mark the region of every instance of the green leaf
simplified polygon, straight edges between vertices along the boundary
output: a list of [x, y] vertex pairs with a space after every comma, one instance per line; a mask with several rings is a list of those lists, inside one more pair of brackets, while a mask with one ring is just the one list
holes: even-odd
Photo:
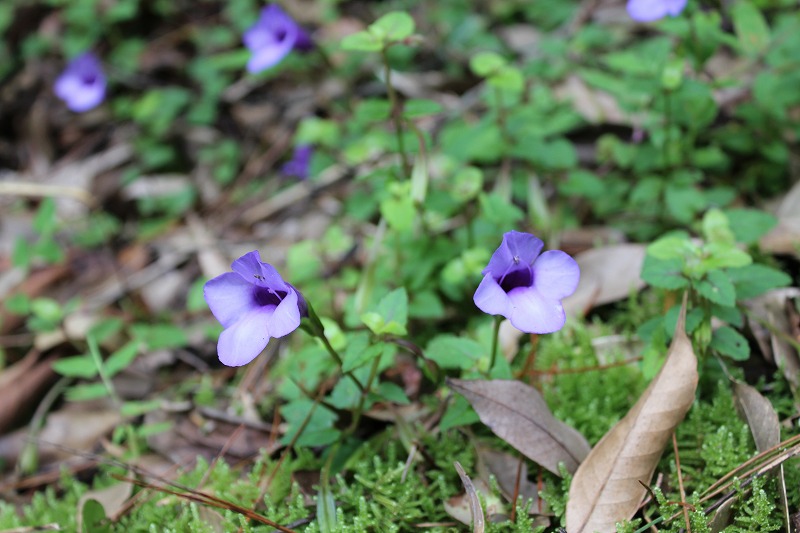
[[108, 396], [108, 391], [103, 383], [91, 383], [87, 384], [78, 385], [68, 388], [65, 394], [67, 400], [72, 401], [83, 401], [101, 398]]
[[174, 348], [186, 346], [188, 343], [188, 337], [183, 329], [173, 325], [167, 324], [158, 324], [152, 325], [139, 323], [131, 326], [131, 332], [134, 337], [144, 342], [149, 350], [156, 350], [164, 348]]
[[150, 400], [148, 401], [127, 401], [122, 404], [120, 412], [123, 416], [130, 417], [140, 416], [141, 415], [158, 410], [161, 406], [161, 400]]
[[98, 373], [98, 369], [90, 355], [81, 355], [62, 358], [52, 363], [52, 367], [54, 371], [66, 377], [81, 378], [89, 379], [95, 377]]
[[450, 428], [472, 424], [480, 420], [477, 414], [467, 400], [460, 395], [456, 395], [455, 399], [451, 402], [441, 420], [439, 426], [439, 430], [443, 432]]
[[340, 45], [343, 50], [355, 51], [372, 52], [380, 51], [383, 47], [383, 43], [381, 39], [367, 31], [362, 31], [348, 35], [342, 39]]
[[489, 76], [505, 66], [506, 66], [507, 62], [503, 57], [496, 53], [492, 52], [481, 52], [470, 58], [470, 68], [474, 74], [481, 77], [485, 77]]
[[777, 218], [770, 214], [756, 209], [739, 208], [724, 210], [729, 222], [730, 228], [738, 242], [749, 244], [755, 243], [764, 235], [777, 225]]
[[468, 369], [474, 366], [477, 362], [486, 352], [482, 345], [471, 339], [449, 335], [439, 335], [429, 342], [425, 350], [425, 356], [429, 359], [437, 363], [441, 368], [448, 369]]
[[706, 257], [702, 260], [700, 271], [705, 272], [717, 269], [742, 267], [752, 263], [752, 257], [746, 252], [731, 244], [713, 243], [707, 243], [703, 250]]
[[488, 84], [496, 88], [516, 93], [522, 92], [525, 86], [524, 78], [522, 72], [516, 68], [511, 66], [507, 66], [500, 69], [489, 77], [487, 80]]
[[129, 366], [137, 356], [139, 352], [139, 341], [130, 341], [123, 346], [108, 357], [104, 364], [104, 368], [107, 376], [112, 377]]
[[647, 246], [647, 254], [659, 260], [683, 259], [697, 254], [697, 248], [690, 240], [688, 235], [684, 232], [680, 231], [663, 236]]
[[676, 90], [681, 84], [683, 80], [684, 62], [683, 58], [674, 58], [668, 62], [662, 71], [661, 80], [662, 87], [668, 91]]
[[733, 233], [731, 232], [727, 216], [719, 209], [714, 208], [707, 211], [703, 218], [702, 225], [702, 229], [704, 237], [707, 242], [715, 242], [723, 244], [732, 244], [735, 242]]
[[377, 357], [381, 356], [386, 348], [385, 343], [379, 342], [370, 344], [369, 337], [366, 333], [352, 335], [348, 342], [347, 347], [342, 357], [343, 361], [342, 372], [349, 372], [366, 364], [371, 362]]
[[401, 233], [410, 231], [413, 227], [417, 214], [413, 199], [409, 196], [395, 197], [385, 198], [380, 205], [380, 210], [382, 214], [391, 228]]
[[682, 274], [683, 261], [679, 259], [672, 259], [664, 260], [658, 259], [648, 254], [645, 258], [641, 274], [642, 280], [655, 287], [672, 290], [688, 287], [688, 281]]
[[746, 339], [736, 330], [728, 326], [723, 326], [714, 331], [711, 340], [710, 347], [720, 353], [738, 361], [744, 361], [748, 359], [750, 354], [750, 348]]
[[748, 0], [739, 0], [733, 6], [731, 10], [731, 14], [736, 34], [742, 47], [742, 51], [749, 55], [754, 56], [759, 54], [764, 51], [769, 44], [770, 40], [770, 30], [760, 10]]
[[383, 44], [388, 44], [405, 39], [413, 34], [415, 29], [415, 24], [413, 19], [407, 12], [391, 12], [384, 15], [368, 27], [369, 32], [381, 40]]
[[379, 302], [376, 309], [361, 316], [362, 322], [376, 335], [388, 334], [401, 336], [407, 333], [406, 328], [408, 304], [408, 297], [405, 288], [401, 287], [384, 296]]
[[32, 314], [43, 320], [54, 323], [58, 323], [63, 317], [63, 311], [60, 305], [56, 300], [49, 298], [36, 298], [31, 301], [31, 310]]
[[732, 268], [727, 271], [736, 289], [739, 300], [746, 300], [763, 294], [772, 289], [790, 285], [792, 280], [788, 274], [774, 268], [761, 264], [752, 264], [737, 268]]
[[411, 99], [406, 101], [403, 107], [403, 116], [408, 119], [418, 118], [426, 116], [435, 115], [441, 112], [443, 108], [442, 105], [435, 101], [426, 99]]
[[482, 190], [484, 177], [482, 169], [472, 166], [467, 166], [458, 170], [452, 179], [450, 191], [455, 200], [463, 203], [476, 197], [478, 193]]
[[407, 405], [411, 402], [401, 387], [395, 383], [389, 382], [381, 382], [378, 386], [376, 392], [378, 396], [390, 402], [402, 405]]
[[734, 285], [726, 274], [719, 270], [712, 270], [707, 274], [706, 278], [695, 283], [695, 288], [699, 294], [711, 302], [724, 306], [734, 306], [736, 302], [736, 291]]

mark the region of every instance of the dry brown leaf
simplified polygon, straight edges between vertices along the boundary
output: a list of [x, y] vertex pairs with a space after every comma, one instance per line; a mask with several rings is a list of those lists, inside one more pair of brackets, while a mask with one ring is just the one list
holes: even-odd
[[780, 424], [777, 414], [769, 400], [764, 397], [753, 387], [747, 384], [734, 381], [733, 386], [736, 403], [744, 418], [750, 427], [758, 452], [763, 452], [778, 445], [780, 441]]
[[25, 422], [27, 416], [33, 413], [41, 398], [55, 381], [57, 376], [51, 367], [55, 357], [50, 357], [44, 360], [37, 360], [38, 355], [29, 355], [0, 373], [0, 403], [3, 407], [0, 411], [0, 435], [4, 434], [11, 428], [18, 424]]
[[778, 220], [778, 225], [760, 239], [760, 246], [763, 251], [775, 253], [800, 255], [800, 182], [797, 182], [783, 199], [774, 213]]
[[477, 451], [478, 457], [478, 471], [482, 480], [488, 483], [490, 474], [494, 476], [502, 494], [508, 502], [515, 506], [514, 494], [521, 497], [523, 501], [532, 500], [528, 512], [535, 512], [538, 507], [538, 492], [535, 484], [527, 479], [528, 469], [524, 459], [500, 451], [485, 447], [478, 447]]
[[602, 123], [621, 124], [628, 125], [631, 121], [629, 115], [622, 110], [614, 97], [609, 93], [590, 87], [577, 73], [568, 76], [562, 84], [555, 88], [555, 93], [557, 98], [570, 101], [576, 110], [587, 122], [595, 124]]
[[596, 306], [627, 298], [632, 290], [637, 291], [646, 286], [639, 276], [646, 252], [646, 246], [641, 244], [619, 244], [591, 249], [578, 254], [575, 258], [581, 270], [580, 281], [575, 292], [563, 301], [564, 309], [569, 316], [578, 316]]
[[626, 416], [611, 429], [592, 450], [576, 472], [571, 485], [566, 511], [567, 530], [571, 533], [611, 532], [615, 531], [615, 523], [632, 518], [647, 489], [639, 482], [649, 483], [664, 449], [675, 428], [683, 419], [694, 400], [698, 380], [697, 361], [690, 341], [685, 333], [686, 298], [666, 360], [661, 370]]
[[[791, 387], [795, 390], [800, 386], [800, 359], [797, 352], [784, 336], [790, 334], [792, 327], [790, 317], [787, 312], [787, 304], [794, 298], [800, 297], [800, 289], [793, 287], [772, 290], [745, 303], [749, 309], [748, 323], [766, 359], [772, 362], [782, 370]], [[774, 331], [768, 330], [766, 325]]]
[[447, 379], [448, 385], [468, 400], [486, 426], [525, 456], [557, 475], [561, 475], [558, 466], [563, 462], [568, 472], [574, 472], [578, 465], [589, 452], [590, 446], [586, 440], [579, 432], [554, 417], [539, 392], [535, 389], [519, 381], [507, 380], [470, 380]]
[[736, 501], [736, 497], [731, 497], [723, 502], [715, 511], [709, 523], [709, 527], [713, 533], [719, 533], [725, 529], [730, 524], [733, 513], [733, 505]]
[[103, 507], [106, 517], [113, 520], [119, 517], [115, 516], [124, 508], [126, 502], [131, 496], [133, 492], [133, 485], [126, 482], [122, 482], [101, 489], [88, 491], [81, 496], [77, 504], [77, 531], [84, 531], [84, 521], [83, 514], [86, 503], [91, 500], [95, 500]]
[[[455, 461], [454, 465], [465, 489], [465, 495], [452, 498], [445, 503], [445, 510], [452, 516], [463, 523], [467, 524], [472, 523], [473, 533], [483, 533], [485, 529], [485, 519], [476, 488], [458, 461]], [[470, 514], [469, 520], [465, 521], [464, 513], [459, 513], [458, 510], [463, 508], [465, 498]], [[491, 493], [488, 487], [482, 487], [482, 492], [486, 495], [490, 495]], [[453, 510], [455, 514], [451, 513]]]

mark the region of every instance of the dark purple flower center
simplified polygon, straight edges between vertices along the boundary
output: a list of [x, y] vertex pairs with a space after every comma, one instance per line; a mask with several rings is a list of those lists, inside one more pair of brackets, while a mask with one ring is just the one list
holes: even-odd
[[262, 307], [279, 305], [288, 293], [285, 291], [276, 291], [265, 287], [255, 286], [253, 293], [253, 300], [255, 304]]
[[519, 287], [530, 287], [533, 282], [533, 273], [531, 268], [527, 266], [513, 270], [507, 273], [497, 280], [498, 283], [505, 292], [508, 293], [512, 290]]
[[288, 32], [286, 28], [284, 27], [279, 27], [275, 29], [274, 36], [277, 41], [280, 42], [284, 41], [287, 36]]
[[88, 72], [81, 74], [80, 79], [84, 85], [91, 85], [95, 84], [98, 78], [97, 73], [91, 72]]

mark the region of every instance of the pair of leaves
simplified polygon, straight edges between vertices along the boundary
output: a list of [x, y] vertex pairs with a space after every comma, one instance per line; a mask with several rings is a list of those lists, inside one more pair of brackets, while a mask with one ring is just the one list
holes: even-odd
[[346, 50], [372, 52], [380, 51], [393, 44], [404, 40], [411, 36], [416, 28], [413, 18], [405, 12], [390, 12], [378, 19], [365, 30], [349, 35], [342, 40], [341, 47]]

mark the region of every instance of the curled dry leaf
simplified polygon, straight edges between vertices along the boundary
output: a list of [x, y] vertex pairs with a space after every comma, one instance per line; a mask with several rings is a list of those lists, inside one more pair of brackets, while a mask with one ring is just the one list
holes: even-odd
[[569, 316], [578, 316], [596, 306], [627, 298], [632, 290], [638, 291], [646, 285], [639, 277], [646, 252], [646, 246], [639, 244], [618, 244], [591, 249], [574, 256], [581, 270], [579, 285], [574, 293], [563, 301], [564, 308]]
[[[466, 495], [471, 516], [471, 520], [473, 529], [473, 533], [484, 533], [485, 527], [485, 519], [478, 495], [476, 489], [471, 480], [457, 460], [454, 465], [465, 489], [465, 495]], [[485, 494], [491, 494], [487, 486]], [[463, 520], [452, 514], [451, 515], [463, 522]], [[452, 497], [451, 499], [450, 504], [453, 500]]]
[[777, 414], [769, 400], [764, 397], [753, 387], [747, 384], [734, 381], [733, 385], [734, 395], [737, 406], [750, 428], [759, 453], [778, 445], [780, 441], [780, 423]]
[[[77, 513], [76, 517], [77, 525], [77, 531], [86, 531], [91, 530], [100, 526], [94, 519], [98, 519], [103, 520], [107, 519], [116, 520], [119, 514], [124, 508], [127, 501], [131, 496], [133, 492], [133, 484], [126, 482], [122, 482], [101, 489], [88, 491], [81, 496], [77, 504]], [[87, 505], [91, 501], [99, 503], [103, 510], [102, 516], [92, 516], [92, 513], [87, 513]]]
[[646, 492], [641, 482], [649, 484], [660, 457], [674, 429], [683, 419], [694, 400], [698, 380], [697, 361], [690, 341], [685, 333], [686, 298], [664, 366], [626, 416], [611, 429], [592, 450], [576, 472], [570, 488], [566, 511], [567, 530], [571, 533], [615, 532], [615, 523], [632, 517]]
[[482, 422], [496, 434], [524, 455], [555, 474], [560, 475], [558, 464], [563, 463], [569, 472], [574, 472], [578, 465], [589, 452], [590, 447], [587, 441], [578, 431], [557, 419], [553, 416], [541, 395], [537, 390], [521, 382], [510, 380], [470, 380], [447, 379], [448, 385], [468, 400], [479, 416]]
[[797, 390], [800, 386], [800, 358], [794, 347], [787, 341], [786, 336], [792, 335], [792, 319], [791, 310], [792, 300], [800, 297], [800, 288], [791, 287], [772, 290], [758, 297], [745, 302], [749, 310], [748, 322], [762, 352], [767, 360], [771, 361], [781, 369], [793, 390]]

